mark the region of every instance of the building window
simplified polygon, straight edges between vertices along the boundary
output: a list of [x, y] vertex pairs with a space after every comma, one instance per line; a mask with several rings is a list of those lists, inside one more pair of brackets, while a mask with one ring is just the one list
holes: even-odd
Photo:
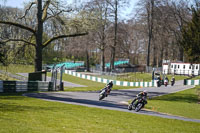
[[171, 68], [173, 68], [173, 65], [171, 65]]
[[196, 65], [196, 69], [198, 69], [198, 65]]
[[185, 69], [185, 65], [183, 65], [183, 69]]
[[178, 67], [179, 69], [179, 64]]
[[174, 67], [176, 70], [176, 65]]
[[189, 69], [191, 69], [191, 65], [190, 64]]

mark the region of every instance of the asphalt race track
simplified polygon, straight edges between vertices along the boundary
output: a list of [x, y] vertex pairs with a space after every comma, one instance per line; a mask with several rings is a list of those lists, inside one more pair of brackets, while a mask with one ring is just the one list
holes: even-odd
[[149, 92], [148, 94], [149, 98], [153, 97], [167, 94], [187, 89], [194, 87], [195, 86], [185, 86], [183, 85], [183, 81], [178, 81], [180, 82], [176, 82], [175, 86], [171, 87], [171, 86], [164, 87], [166, 86], [157, 87], [141, 88], [134, 89], [118, 90], [113, 90], [109, 96], [104, 99], [100, 101], [99, 100], [99, 92], [93, 92], [95, 91], [87, 92], [58, 92], [38, 93], [28, 93], [24, 94], [25, 96], [43, 99], [43, 100], [54, 101], [71, 104], [73, 104], [91, 107], [101, 108], [105, 109], [122, 111], [127, 112], [141, 114], [154, 116], [171, 119], [176, 119], [180, 120], [196, 122], [200, 123], [200, 119], [192, 119], [176, 116], [169, 115], [156, 112], [154, 112], [146, 110], [142, 110], [138, 112], [133, 111], [129, 111], [127, 108], [128, 102], [126, 101], [132, 100], [136, 95], [137, 94], [143, 90], [147, 90]]

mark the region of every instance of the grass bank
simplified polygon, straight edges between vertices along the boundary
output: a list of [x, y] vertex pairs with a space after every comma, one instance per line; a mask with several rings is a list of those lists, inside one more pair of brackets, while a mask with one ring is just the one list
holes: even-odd
[[138, 132], [148, 133], [199, 133], [200, 129], [200, 123], [188, 122], [177, 120], [171, 119], [167, 119], [156, 117], [151, 116], [134, 114], [126, 112], [114, 111], [87, 107], [54, 102], [45, 101], [37, 99], [32, 98], [24, 97], [19, 94], [0, 94], [0, 133], [6, 133], [10, 132], [15, 133], [53, 133], [100, 133], [104, 132], [109, 133], [140, 133]]
[[[65, 91], [97, 91], [103, 88], [106, 84], [93, 81], [85, 79], [80, 78], [66, 74], [63, 74], [63, 80], [66, 81], [71, 82], [77, 84], [84, 85], [87, 87], [72, 87], [74, 88], [69, 87], [65, 87]], [[113, 90], [122, 89], [126, 89], [133, 88], [135, 87], [130, 87], [118, 86], [114, 85], [113, 88]], [[51, 73], [48, 73], [48, 76], [51, 76]], [[59, 75], [58, 76], [59, 78]]]
[[200, 76], [196, 76], [190, 79], [191, 80], [200, 80]]
[[150, 99], [148, 103], [146, 106], [147, 109], [150, 109], [156, 111], [170, 114], [187, 117], [189, 118], [200, 119], [200, 113], [199, 115], [200, 109], [200, 103], [199, 105], [200, 99], [200, 86], [196, 86], [196, 87], [191, 89], [175, 93], [167, 95], [161, 96], [154, 98], [151, 101]]
[[25, 73], [34, 72], [34, 66], [32, 65], [27, 65], [15, 64], [11, 64], [7, 67], [3, 66], [0, 65], [0, 70], [3, 70], [14, 74], [19, 73]]
[[7, 76], [9, 75], [3, 74], [0, 73], [0, 80], [15, 80], [17, 79]]
[[[137, 82], [142, 82], [142, 81], [146, 82], [150, 82], [152, 79], [152, 74], [150, 73], [146, 73], [137, 72], [133, 73], [128, 73], [117, 75], [112, 76], [106, 75], [95, 75], [98, 77], [110, 79], [122, 81]], [[174, 76], [177, 81], [180, 80], [182, 80], [188, 78], [188, 76], [180, 75], [166, 75], [169, 79], [170, 81], [173, 76]]]

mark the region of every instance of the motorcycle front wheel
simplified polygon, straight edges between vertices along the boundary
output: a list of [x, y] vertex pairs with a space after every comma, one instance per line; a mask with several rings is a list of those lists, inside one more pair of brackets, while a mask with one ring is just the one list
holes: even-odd
[[100, 96], [99, 94], [99, 100], [102, 100], [105, 96], [101, 94]]
[[131, 104], [129, 105], [128, 106], [128, 110], [132, 110], [132, 104]]

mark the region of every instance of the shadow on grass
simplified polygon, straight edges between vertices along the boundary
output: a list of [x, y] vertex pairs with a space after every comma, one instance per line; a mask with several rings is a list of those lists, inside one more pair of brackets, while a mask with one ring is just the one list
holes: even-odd
[[25, 98], [23, 97], [22, 96], [23, 92], [16, 93], [12, 92], [14, 93], [0, 93], [0, 100], [3, 99], [10, 100], [8, 99], [12, 100], [16, 99], [15, 100], [19, 99], [20, 100], [21, 99], [22, 100]]
[[25, 94], [22, 92], [18, 92], [20, 93], [0, 93], [0, 112], [24, 112], [22, 111], [34, 112], [44, 110], [53, 110], [58, 108], [50, 106], [43, 104], [45, 105], [39, 105], [41, 104], [37, 101], [33, 101], [33, 100], [28, 98], [24, 96], [21, 95]]

